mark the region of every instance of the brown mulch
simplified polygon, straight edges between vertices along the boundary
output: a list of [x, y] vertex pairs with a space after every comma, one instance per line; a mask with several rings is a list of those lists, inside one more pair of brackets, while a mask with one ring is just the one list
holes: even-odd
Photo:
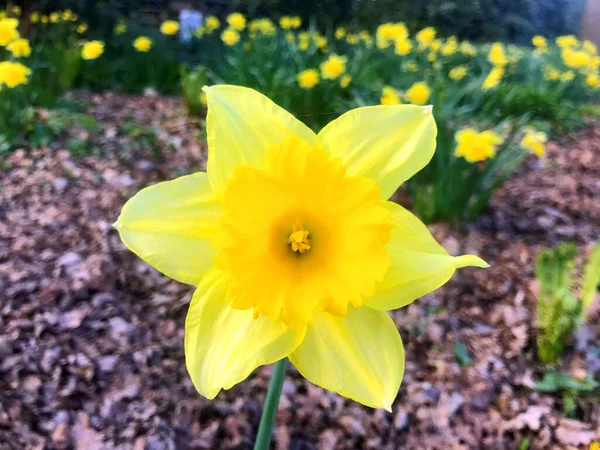
[[[271, 368], [261, 367], [245, 382], [209, 401], [196, 394], [183, 363], [183, 324], [192, 289], [165, 278], [125, 249], [111, 227], [126, 199], [143, 186], [203, 168], [207, 153], [196, 124], [186, 118], [179, 100], [90, 94], [83, 97], [92, 115], [105, 124], [93, 141], [104, 153], [97, 156], [72, 157], [62, 146], [15, 152], [2, 163], [0, 178], [0, 449], [251, 449]], [[488, 212], [464, 234], [439, 224], [430, 228], [450, 253], [478, 253], [492, 265], [489, 270], [461, 269], [446, 286], [393, 314], [406, 347], [406, 374], [392, 414], [362, 406], [312, 385], [291, 368], [284, 386], [273, 446], [277, 449], [516, 449], [527, 440], [531, 449], [582, 449], [600, 435], [600, 411], [594, 398], [579, 398], [575, 418], [561, 415], [562, 396], [537, 393], [532, 387], [543, 371], [535, 356], [533, 264], [538, 250], [564, 240], [576, 240], [585, 251], [600, 233], [600, 124], [590, 124], [573, 138], [551, 143], [544, 161], [531, 160], [497, 193]], [[593, 351], [600, 335], [597, 309], [560, 362], [560, 369], [579, 379], [587, 372], [600, 377], [600, 367]], [[155, 129], [160, 153], [134, 145], [136, 137], [123, 134], [119, 125], [130, 120]], [[465, 350], [471, 362], [456, 357], [457, 346]]]

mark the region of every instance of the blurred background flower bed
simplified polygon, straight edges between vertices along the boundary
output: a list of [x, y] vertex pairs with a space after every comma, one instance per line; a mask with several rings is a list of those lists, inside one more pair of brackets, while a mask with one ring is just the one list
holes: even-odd
[[271, 367], [259, 368], [249, 382], [222, 393], [212, 403], [196, 394], [183, 363], [183, 325], [192, 290], [167, 279], [125, 250], [111, 226], [124, 202], [141, 187], [206, 168], [204, 85], [228, 83], [252, 87], [267, 95], [316, 130], [350, 108], [381, 104], [431, 104], [439, 131], [434, 161], [395, 194], [394, 200], [413, 209], [450, 254], [476, 253], [492, 265], [487, 271], [462, 270], [445, 286], [392, 315], [406, 343], [406, 374], [392, 414], [363, 407], [310, 384], [293, 371], [285, 383], [274, 438], [276, 449], [437, 448], [586, 448], [599, 436], [600, 324], [597, 288], [600, 259], [594, 245], [600, 234], [600, 108], [600, 57], [592, 40], [575, 38], [586, 2], [485, 1], [451, 2], [317, 2], [312, 4], [258, 1], [195, 5], [205, 14], [200, 25], [189, 27], [166, 2], [106, 2], [46, 2], [0, 5], [0, 64], [0, 448], [252, 449]]

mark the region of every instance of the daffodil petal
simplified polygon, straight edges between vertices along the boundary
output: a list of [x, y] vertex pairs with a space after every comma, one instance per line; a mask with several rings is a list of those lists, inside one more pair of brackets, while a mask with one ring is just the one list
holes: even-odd
[[472, 266], [485, 268], [489, 265], [480, 258], [474, 255], [450, 256], [442, 246], [438, 244], [422, 222], [407, 210], [392, 202], [383, 202], [391, 214], [391, 219], [395, 226], [390, 240], [386, 247], [392, 263], [383, 281], [379, 284], [376, 294], [372, 297], [365, 299], [364, 304], [369, 307], [380, 310], [388, 310], [400, 308], [409, 304], [419, 297], [439, 288], [449, 280], [457, 268]]
[[248, 377], [253, 370], [262, 365], [273, 363], [289, 355], [303, 340], [305, 331], [295, 331], [287, 327], [281, 322], [273, 322], [265, 316], [261, 315], [254, 319], [252, 310], [237, 310], [230, 307], [226, 297], [229, 282], [224, 272], [215, 269], [206, 274], [197, 288], [190, 305], [185, 324], [185, 353], [186, 365], [193, 383], [199, 393], [210, 399], [214, 398], [221, 389], [228, 389]]
[[350, 175], [361, 175], [369, 177], [376, 181], [381, 190], [381, 199], [388, 199], [400, 185], [419, 171], [430, 161], [435, 151], [437, 130], [430, 106], [400, 105], [360, 107], [350, 111], [328, 124], [318, 135], [324, 147], [332, 156], [341, 158]]
[[212, 188], [218, 196], [222, 195], [226, 183], [235, 167], [240, 164], [249, 164], [254, 167], [260, 167], [267, 147], [277, 144], [294, 135], [313, 145], [318, 141], [314, 132], [288, 112], [263, 95], [249, 88], [227, 85], [219, 85], [205, 88], [208, 108], [207, 123], [207, 133], [209, 150], [207, 168]]
[[171, 181], [163, 182], [144, 189], [139, 192], [126, 203], [117, 221], [114, 225], [125, 245], [141, 258], [164, 274], [181, 282], [197, 285], [201, 278], [213, 265], [213, 257], [216, 251], [210, 244], [222, 213], [222, 207], [213, 194], [206, 173], [199, 172], [192, 175], [184, 176]]
[[389, 411], [399, 389], [404, 371], [404, 352], [402, 341], [394, 323], [387, 313], [362, 307], [356, 309], [351, 307], [347, 316], [337, 316], [327, 313], [322, 313], [307, 327], [305, 340], [289, 357], [300, 373], [311, 382], [368, 406], [375, 408], [384, 408]]

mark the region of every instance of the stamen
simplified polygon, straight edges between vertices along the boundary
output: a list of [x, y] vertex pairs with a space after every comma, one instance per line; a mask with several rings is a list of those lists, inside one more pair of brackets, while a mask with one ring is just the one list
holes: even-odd
[[303, 253], [309, 250], [311, 247], [308, 240], [309, 232], [303, 228], [301, 224], [299, 219], [297, 219], [295, 225], [293, 226], [293, 230], [288, 239], [288, 243], [291, 244], [291, 249], [295, 252]]

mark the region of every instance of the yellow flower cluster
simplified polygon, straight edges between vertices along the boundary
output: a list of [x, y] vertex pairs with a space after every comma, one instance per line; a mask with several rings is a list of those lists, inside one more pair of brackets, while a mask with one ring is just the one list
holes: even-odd
[[[79, 19], [78, 15], [74, 13], [69, 9], [68, 10], [54, 12], [49, 15], [44, 15], [37, 11], [33, 11], [30, 16], [30, 20], [33, 25], [40, 22], [45, 24], [49, 23], [54, 24], [62, 22], [74, 22]], [[20, 14], [20, 9], [18, 14], [13, 7], [13, 14], [18, 15]]]
[[[406, 101], [415, 105], [423, 105], [427, 103], [431, 95], [431, 91], [426, 82], [416, 82], [403, 94]], [[384, 86], [380, 99], [380, 104], [385, 105], [393, 105], [402, 103], [402, 96], [393, 86]]]
[[280, 19], [279, 23], [281, 28], [285, 30], [293, 29], [297, 29], [298, 28], [302, 25], [302, 21], [300, 17], [296, 16], [284, 16]]
[[270, 19], [266, 18], [256, 19], [250, 22], [248, 27], [250, 34], [251, 39], [254, 39], [259, 32], [264, 35], [270, 37], [274, 36], [276, 32], [276, 27], [274, 23]]
[[386, 48], [396, 41], [402, 40], [406, 40], [409, 34], [407, 28], [404, 23], [400, 22], [395, 23], [386, 23], [379, 26], [376, 31], [376, 42], [377, 48], [382, 49]]

